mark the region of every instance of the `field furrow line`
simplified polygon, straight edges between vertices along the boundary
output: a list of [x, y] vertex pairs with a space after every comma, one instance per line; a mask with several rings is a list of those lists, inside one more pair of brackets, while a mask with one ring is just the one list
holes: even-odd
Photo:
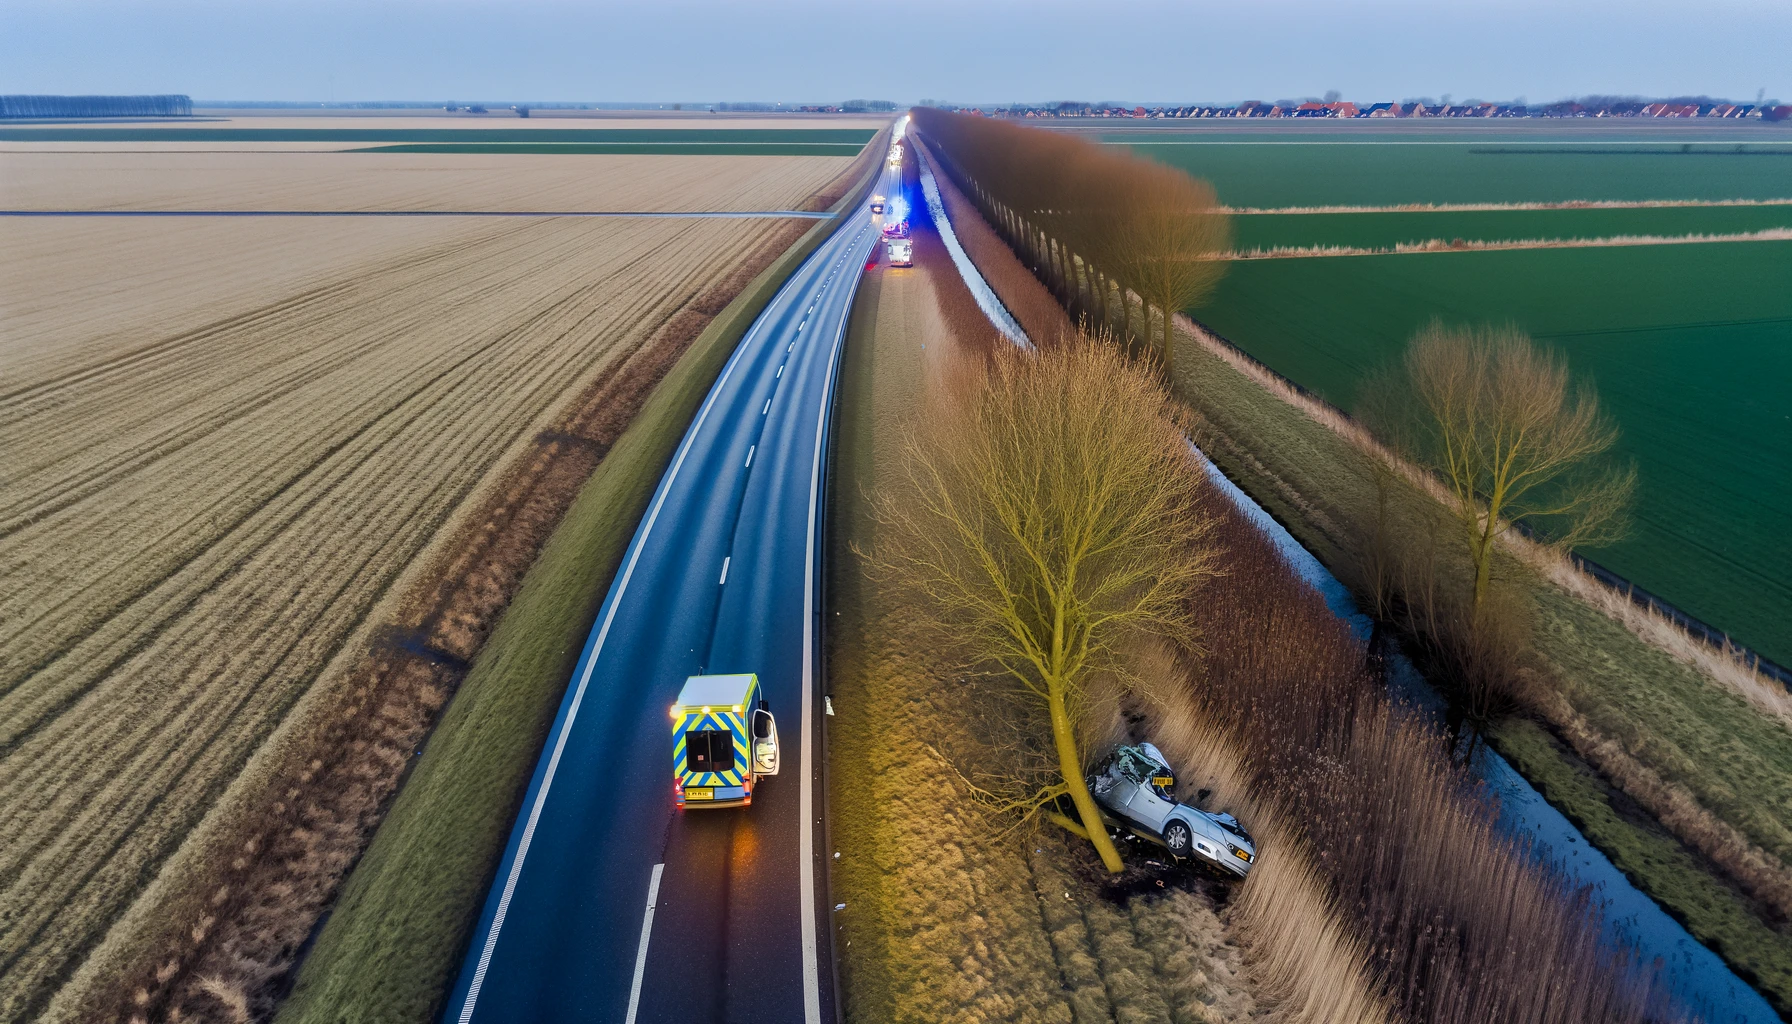
[[[145, 538], [142, 547], [164, 551], [177, 550], [182, 546], [173, 538], [165, 534], [160, 536]], [[262, 487], [263, 494], [257, 496], [256, 504], [272, 498], [268, 492], [285, 485], [283, 481]], [[43, 611], [44, 616], [60, 617], [64, 614], [61, 608], [52, 606]], [[394, 379], [390, 373], [366, 375], [390, 381]], [[70, 594], [69, 601], [81, 600], [91, 605], [91, 601], [80, 595]], [[97, 515], [102, 518], [114, 515], [114, 511], [101, 509]], [[250, 450], [250, 446], [244, 445], [242, 450], [250, 452], [250, 457], [254, 457], [254, 452]], [[16, 604], [23, 595], [16, 595], [12, 601]], [[215, 516], [216, 510], [207, 510], [205, 514]], [[290, 461], [290, 456], [286, 456], [282, 461]], [[243, 478], [238, 474], [233, 473], [239, 479]]]

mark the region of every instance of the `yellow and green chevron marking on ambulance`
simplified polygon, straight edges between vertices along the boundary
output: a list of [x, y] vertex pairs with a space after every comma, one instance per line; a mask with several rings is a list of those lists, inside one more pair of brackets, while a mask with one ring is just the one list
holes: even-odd
[[749, 730], [749, 719], [761, 696], [757, 677], [751, 674], [690, 676], [672, 708], [674, 792], [678, 806], [750, 804], [754, 779], [751, 762], [753, 745]]

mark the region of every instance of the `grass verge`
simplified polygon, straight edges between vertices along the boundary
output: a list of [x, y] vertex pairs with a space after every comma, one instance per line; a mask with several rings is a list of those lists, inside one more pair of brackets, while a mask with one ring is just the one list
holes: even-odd
[[1785, 937], [1766, 922], [1762, 909], [1712, 871], [1708, 864], [1536, 722], [1515, 717], [1500, 722], [1488, 731], [1495, 748], [1555, 806], [1564, 811], [1580, 831], [1638, 886], [1644, 888], [1694, 935], [1716, 949], [1739, 976], [1766, 993], [1782, 1012], [1789, 1006], [1784, 993], [1792, 992], [1792, 957]]
[[[715, 318], [673, 367], [581, 490], [471, 668], [323, 928], [276, 1020], [284, 1023], [431, 1021], [456, 971], [567, 679], [630, 538], [688, 423], [740, 338], [792, 271], [838, 226], [829, 220], [818, 224], [761, 274]], [[874, 138], [868, 165], [834, 209], [854, 206], [874, 181], [881, 149]]]

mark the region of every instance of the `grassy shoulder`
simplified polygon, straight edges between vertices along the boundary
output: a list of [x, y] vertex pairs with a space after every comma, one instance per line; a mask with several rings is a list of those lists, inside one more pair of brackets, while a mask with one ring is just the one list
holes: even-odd
[[[466, 677], [366, 853], [356, 867], [277, 1018], [284, 1023], [432, 1020], [462, 956], [536, 759], [582, 645], [641, 516], [690, 419], [743, 334], [791, 272], [837, 227], [832, 220], [819, 223], [743, 290], [701, 334], [661, 383], [579, 493]], [[875, 157], [835, 209], [851, 208], [869, 188], [880, 165]]]
[[[841, 369], [829, 531], [829, 686], [835, 715], [827, 720], [833, 894], [836, 950], [848, 1022], [1036, 1021], [1080, 1024], [1118, 1020], [1182, 1024], [1248, 1018], [1257, 1006], [1241, 975], [1243, 955], [1205, 895], [1151, 887], [1150, 895], [1104, 889], [1087, 846], [1049, 832], [1008, 835], [972, 806], [961, 780], [936, 752], [964, 742], [962, 691], [904, 637], [903, 611], [865, 580], [855, 551], [877, 541], [867, 495], [886, 480], [899, 434], [933, 373], [951, 358], [961, 296], [937, 295], [925, 274], [932, 243], [917, 229], [917, 269], [873, 272], [862, 285]], [[938, 281], [943, 293], [953, 281], [948, 263]]]
[[1716, 877], [1701, 859], [1535, 722], [1516, 718], [1499, 722], [1488, 734], [1495, 747], [1553, 804], [1565, 812], [1585, 836], [1634, 882], [1649, 892], [1697, 938], [1718, 951], [1738, 974], [1768, 994], [1782, 1012], [1792, 1005], [1792, 945], [1768, 924], [1746, 896]]
[[[1525, 585], [1535, 611], [1535, 647], [1564, 687], [1563, 696], [1598, 732], [1620, 744], [1627, 755], [1691, 795], [1699, 806], [1783, 861], [1788, 852], [1786, 825], [1792, 820], [1792, 737], [1783, 726], [1548, 582], [1536, 581]], [[1175, 390], [1206, 420], [1205, 449], [1224, 470], [1336, 573], [1349, 581], [1355, 544], [1377, 512], [1377, 488], [1369, 457], [1346, 440], [1185, 335], [1177, 353]], [[1753, 973], [1781, 1007], [1791, 1005], [1792, 989], [1770, 972], [1753, 970], [1741, 952], [1760, 945], [1769, 961], [1792, 956], [1792, 940], [1737, 900], [1731, 911], [1715, 912], [1705, 895], [1733, 891], [1727, 882], [1712, 876], [1709, 862], [1681, 850], [1676, 858], [1661, 843], [1670, 837], [1612, 813], [1601, 789], [1545, 783], [1575, 776], [1577, 760], [1559, 746], [1532, 744], [1518, 766], [1572, 821], [1601, 823], [1588, 837], [1627, 871], [1636, 884], [1684, 922], [1740, 971]]]

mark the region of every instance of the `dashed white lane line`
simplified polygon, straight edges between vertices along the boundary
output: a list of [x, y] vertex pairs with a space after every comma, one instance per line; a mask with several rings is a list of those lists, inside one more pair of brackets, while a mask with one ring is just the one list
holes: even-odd
[[725, 585], [728, 574], [731, 556], [725, 556], [718, 585]]
[[756, 449], [756, 445], [750, 445], [749, 451], [743, 468], [750, 468], [754, 453]]
[[657, 894], [665, 864], [661, 863], [653, 867], [639, 942], [625, 1024], [635, 1024], [643, 981], [645, 964], [657, 899]]
[[785, 366], [781, 364], [778, 368], [775, 375], [775, 379], [781, 379], [782, 372]]
[[768, 398], [762, 411], [762, 416], [767, 414], [769, 411], [769, 406], [772, 399]]
[[793, 340], [787, 347], [787, 352], [793, 351], [795, 343]]

